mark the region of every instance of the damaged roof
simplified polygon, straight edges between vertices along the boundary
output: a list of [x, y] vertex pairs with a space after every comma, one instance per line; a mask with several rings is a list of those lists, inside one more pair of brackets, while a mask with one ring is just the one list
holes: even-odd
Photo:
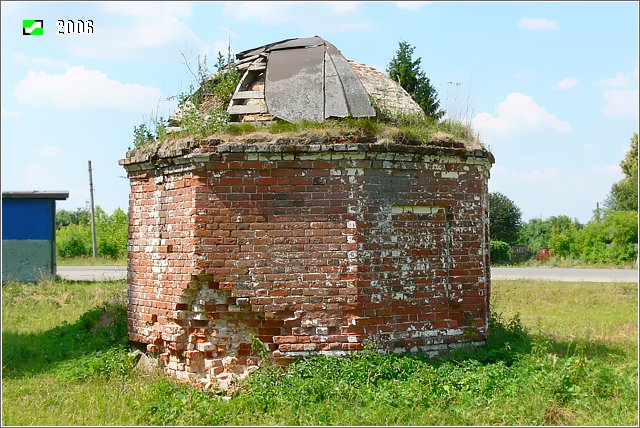
[[[241, 72], [241, 80], [228, 108], [229, 114], [262, 114], [266, 113], [290, 122], [298, 122], [302, 120], [319, 121], [332, 117], [340, 118], [349, 117], [372, 117], [376, 115], [368, 94], [360, 80], [348, 62], [336, 47], [322, 38], [317, 36], [308, 38], [289, 39], [241, 52], [236, 55], [237, 60], [236, 64]], [[262, 77], [264, 79], [257, 91], [251, 86]]]
[[[320, 37], [316, 36], [307, 38], [287, 39], [237, 53], [235, 64], [239, 72], [240, 79], [229, 104], [225, 106], [233, 122], [257, 122], [272, 121], [277, 118], [292, 122], [308, 121], [319, 122], [329, 118], [362, 117], [376, 117], [372, 102], [387, 114], [425, 115], [420, 107], [400, 84], [373, 67], [346, 59], [335, 46]], [[169, 118], [168, 132], [179, 132], [185, 108], [180, 106]], [[215, 97], [206, 97], [200, 108], [206, 118], [211, 107], [217, 104]], [[217, 72], [207, 79], [216, 79]]]

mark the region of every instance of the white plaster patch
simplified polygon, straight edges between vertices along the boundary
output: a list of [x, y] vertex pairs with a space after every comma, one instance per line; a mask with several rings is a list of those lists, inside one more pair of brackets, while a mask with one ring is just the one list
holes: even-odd
[[405, 206], [395, 205], [397, 206], [392, 206], [391, 211], [392, 214], [402, 214], [406, 213], [421, 214], [431, 214], [446, 213], [446, 207], [438, 206]]
[[442, 178], [459, 178], [460, 173], [455, 171], [442, 171], [441, 174]]

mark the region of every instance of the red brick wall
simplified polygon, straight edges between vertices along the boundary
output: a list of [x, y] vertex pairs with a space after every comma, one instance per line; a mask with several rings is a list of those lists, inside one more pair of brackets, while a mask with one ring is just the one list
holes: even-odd
[[249, 144], [245, 143], [222, 143], [193, 154], [169, 156], [150, 162], [134, 156], [122, 161], [131, 179], [129, 277], [129, 339], [149, 344], [148, 350], [159, 352], [168, 372], [182, 378], [222, 383], [257, 362], [250, 349], [251, 336], [258, 337], [275, 357], [290, 357], [320, 353], [338, 354], [361, 349], [366, 338], [382, 351], [444, 353], [454, 347], [482, 343], [487, 331], [489, 292], [487, 178], [492, 159], [490, 153], [453, 147], [435, 148], [377, 144]]

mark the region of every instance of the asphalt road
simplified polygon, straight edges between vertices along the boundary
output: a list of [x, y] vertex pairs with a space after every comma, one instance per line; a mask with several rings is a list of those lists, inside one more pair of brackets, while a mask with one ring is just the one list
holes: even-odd
[[509, 268], [505, 267], [501, 268], [496, 267], [491, 269], [492, 279], [529, 279], [542, 280], [565, 281], [590, 282], [638, 282], [638, 270], [618, 269], [590, 269], [568, 268]]
[[[496, 267], [491, 269], [493, 279], [532, 279], [537, 280], [603, 282], [638, 282], [638, 270], [612, 269], [581, 269], [559, 268], [502, 268]], [[57, 266], [57, 274], [66, 279], [91, 281], [102, 280], [118, 280], [127, 278], [127, 266]]]
[[63, 278], [71, 280], [96, 281], [127, 279], [127, 266], [57, 266], [57, 274]]

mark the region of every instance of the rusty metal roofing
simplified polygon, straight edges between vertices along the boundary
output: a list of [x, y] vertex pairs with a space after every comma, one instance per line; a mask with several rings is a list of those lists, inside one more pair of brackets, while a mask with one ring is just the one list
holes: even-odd
[[[322, 38], [316, 36], [308, 38], [288, 39], [242, 52], [236, 55], [238, 64], [243, 64], [243, 75], [228, 110], [232, 114], [259, 114], [266, 113], [291, 122], [298, 122], [303, 120], [320, 121], [332, 117], [373, 117], [375, 113], [368, 94], [355, 72], [344, 57], [336, 47]], [[264, 71], [264, 89], [262, 94], [248, 89], [251, 81], [256, 79]], [[249, 102], [250, 98], [263, 100], [267, 107], [257, 102]]]

